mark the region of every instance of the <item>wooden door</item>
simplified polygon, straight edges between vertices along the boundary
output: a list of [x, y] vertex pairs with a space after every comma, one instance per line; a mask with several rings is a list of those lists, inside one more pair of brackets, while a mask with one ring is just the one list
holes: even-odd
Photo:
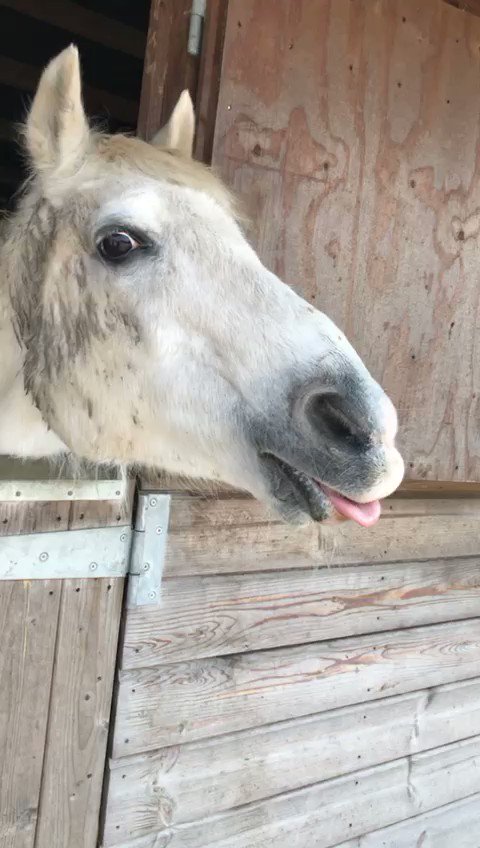
[[[119, 625], [122, 607], [124, 578], [104, 578], [99, 579], [25, 580], [0, 580], [0, 848], [96, 848]], [[5, 502], [0, 502], [0, 537], [82, 530], [90, 528], [117, 527], [119, 535], [130, 526], [132, 497], [122, 501]], [[69, 563], [65, 561], [63, 571], [68, 575]]]
[[480, 288], [479, 284], [480, 228], [480, 18], [438, 0], [229, 0], [213, 156], [213, 163], [241, 195], [253, 221], [251, 236], [267, 266], [328, 314], [344, 329], [373, 373], [391, 395], [400, 411], [401, 441], [410, 480], [480, 481]]

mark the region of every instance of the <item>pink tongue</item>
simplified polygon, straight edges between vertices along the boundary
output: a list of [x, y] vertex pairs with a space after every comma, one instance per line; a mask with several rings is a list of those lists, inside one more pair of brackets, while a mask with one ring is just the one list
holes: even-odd
[[368, 528], [376, 524], [380, 517], [381, 511], [381, 506], [378, 500], [367, 503], [357, 503], [331, 490], [324, 486], [322, 486], [330, 499], [336, 511], [346, 518], [354, 521], [363, 527]]

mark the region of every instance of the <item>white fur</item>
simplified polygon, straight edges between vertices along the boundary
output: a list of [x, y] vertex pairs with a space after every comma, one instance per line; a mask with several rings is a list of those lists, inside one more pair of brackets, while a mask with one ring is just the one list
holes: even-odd
[[[67, 448], [87, 460], [156, 465], [175, 473], [220, 480], [245, 488], [262, 498], [269, 497], [255, 450], [238, 419], [260, 421], [280, 409], [279, 426], [287, 426], [289, 380], [311, 379], [312, 374], [347, 362], [371, 394], [371, 404], [379, 421], [377, 437], [385, 456], [385, 472], [373, 489], [357, 491], [359, 501], [387, 495], [402, 481], [403, 463], [394, 445], [396, 413], [341, 331], [325, 315], [315, 310], [263, 266], [245, 238], [218, 186], [210, 189], [207, 177], [198, 176], [185, 159], [185, 171], [169, 177], [169, 158], [164, 155], [158, 177], [128, 155], [116, 157], [114, 141], [95, 146], [95, 139], [84, 134], [79, 86], [72, 69], [72, 50], [46, 71], [27, 126], [27, 140], [38, 179], [18, 218], [19, 230], [38, 197], [46, 197], [56, 209], [78, 197], [89, 215], [81, 232], [59, 233], [49, 267], [46, 293], [56, 311], [55, 297], [70, 291], [72, 315], [79, 307], [82, 293], [65, 272], [71, 257], [81, 250], [88, 273], [88, 285], [101, 310], [105, 308], [105, 292], [110, 291], [139, 326], [139, 345], [121, 328], [104, 339], [93, 338], [86, 358], [76, 358], [71, 380], [50, 387], [52, 402], [51, 431], [24, 391], [22, 369], [23, 353], [12, 333], [7, 290], [19, 285], [20, 248], [14, 227], [1, 257], [8, 281], [0, 297], [5, 316], [0, 324], [0, 353], [3, 369], [0, 385], [0, 451], [24, 456], [53, 455]], [[111, 269], [102, 264], [95, 252], [96, 233], [112, 220], [149, 232], [156, 252], [124, 269]], [[190, 154], [193, 136], [193, 109], [184, 95], [166, 130], [153, 141]], [[62, 112], [61, 139], [52, 137], [53, 120], [47, 109], [59, 110], [58, 93], [66, 90], [71, 101], [71, 125]], [[79, 396], [88, 396], [93, 413], [87, 416]], [[53, 75], [57, 97], [47, 106]], [[138, 156], [147, 155], [139, 145]]]

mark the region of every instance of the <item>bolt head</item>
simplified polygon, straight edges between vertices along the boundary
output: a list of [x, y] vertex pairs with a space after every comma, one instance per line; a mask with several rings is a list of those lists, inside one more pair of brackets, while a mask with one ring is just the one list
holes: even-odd
[[146, 561], [143, 565], [143, 571], [147, 572], [146, 571], [150, 570], [150, 564], [147, 562]]
[[91, 564], [90, 562], [89, 568], [91, 571], [95, 571], [98, 567], [98, 565], [96, 562], [92, 562]]
[[42, 562], [46, 562], [48, 560], [49, 556], [47, 552], [42, 552], [39, 556], [39, 560]]
[[149, 591], [148, 598], [151, 600], [155, 600], [155, 599], [157, 596], [157, 592], [155, 591], [151, 591], [150, 593]]
[[151, 497], [149, 500], [149, 504], [151, 507], [155, 507], [157, 504], [157, 498], [155, 497]]

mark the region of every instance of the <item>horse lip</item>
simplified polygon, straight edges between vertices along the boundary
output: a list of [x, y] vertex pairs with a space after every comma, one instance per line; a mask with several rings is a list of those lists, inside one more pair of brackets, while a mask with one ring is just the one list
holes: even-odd
[[331, 501], [319, 482], [313, 477], [297, 469], [292, 465], [271, 452], [264, 452], [260, 456], [272, 464], [280, 475], [289, 482], [293, 492], [296, 496], [297, 505], [302, 511], [307, 513], [314, 521], [322, 521], [330, 517], [332, 513]]

